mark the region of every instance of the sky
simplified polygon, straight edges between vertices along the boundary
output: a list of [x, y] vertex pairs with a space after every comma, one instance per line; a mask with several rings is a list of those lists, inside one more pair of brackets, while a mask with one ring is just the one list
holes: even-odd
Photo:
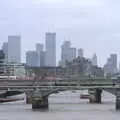
[[21, 35], [22, 43], [22, 61], [25, 61], [25, 52], [29, 50], [35, 50], [35, 43], [45, 43], [45, 32], [56, 32], [57, 36], [56, 40], [57, 44], [57, 62], [60, 58], [61, 54], [61, 48], [62, 42], [66, 40], [70, 40], [72, 44], [72, 47], [83, 48], [84, 50], [85, 57], [91, 58], [94, 53], [96, 53], [98, 57], [98, 63], [101, 67], [105, 62], [110, 53], [117, 53], [119, 59], [120, 47], [120, 11], [120, 1], [118, 0], [0, 0], [0, 45], [1, 47], [3, 42], [7, 41], [8, 35]]

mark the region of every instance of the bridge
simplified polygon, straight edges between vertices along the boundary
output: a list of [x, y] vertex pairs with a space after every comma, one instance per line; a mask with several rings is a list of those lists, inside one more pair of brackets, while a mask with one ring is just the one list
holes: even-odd
[[16, 90], [25, 92], [27, 95], [27, 101], [32, 101], [32, 107], [33, 109], [40, 108], [48, 108], [49, 105], [48, 100], [48, 96], [53, 93], [56, 93], [60, 91], [73, 90], [84, 90], [88, 89], [88, 91], [90, 95], [90, 103], [101, 103], [101, 96], [102, 90], [104, 90], [108, 91], [116, 96], [116, 109], [119, 110], [120, 110], [120, 86], [118, 85], [116, 85], [115, 81], [118, 81], [118, 79], [102, 78], [71, 78], [67, 79], [63, 78], [65, 79], [48, 80], [44, 79], [45, 80], [4, 80], [0, 80], [0, 90]]

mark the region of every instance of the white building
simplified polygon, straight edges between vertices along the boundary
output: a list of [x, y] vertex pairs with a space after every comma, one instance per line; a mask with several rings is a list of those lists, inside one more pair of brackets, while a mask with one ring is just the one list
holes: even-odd
[[84, 51], [81, 47], [79, 50], [78, 48], [78, 57], [82, 57], [80, 58], [84, 57]]
[[8, 58], [8, 42], [4, 42], [2, 46], [2, 51], [3, 51], [5, 55], [5, 59], [7, 62]]
[[39, 67], [39, 63], [38, 58], [39, 56], [37, 52], [35, 51], [28, 51], [26, 54], [26, 62], [27, 66], [32, 67]]
[[45, 34], [46, 43], [45, 41], [46, 45], [45, 61], [45, 66], [55, 67], [56, 65], [56, 33], [52, 33], [48, 32]]
[[8, 62], [20, 63], [21, 61], [21, 37], [19, 36], [8, 36]]

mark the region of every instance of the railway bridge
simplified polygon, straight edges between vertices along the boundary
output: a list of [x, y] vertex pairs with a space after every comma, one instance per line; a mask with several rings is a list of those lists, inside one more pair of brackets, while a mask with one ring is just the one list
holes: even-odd
[[120, 110], [120, 86], [114, 81], [118, 81], [118, 79], [102, 78], [68, 78], [70, 79], [64, 78], [65, 79], [47, 80], [4, 80], [0, 80], [0, 90], [16, 90], [25, 92], [27, 94], [27, 98], [29, 102], [31, 98], [32, 106], [33, 109], [44, 108], [48, 108], [49, 106], [48, 100], [48, 96], [51, 94], [56, 93], [60, 91], [73, 90], [88, 90], [90, 97], [90, 103], [101, 103], [101, 96], [102, 90], [104, 90], [108, 91], [116, 96], [116, 110]]

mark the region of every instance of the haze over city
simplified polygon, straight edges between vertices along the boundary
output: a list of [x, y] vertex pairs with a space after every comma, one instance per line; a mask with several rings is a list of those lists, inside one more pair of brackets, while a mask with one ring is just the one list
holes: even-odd
[[8, 35], [21, 35], [22, 43], [22, 61], [25, 61], [25, 51], [35, 49], [35, 42], [44, 43], [45, 39], [45, 32], [56, 32], [57, 38], [56, 37], [57, 49], [57, 61], [59, 61], [61, 56], [60, 55], [60, 47], [63, 41], [67, 40], [71, 41], [73, 47], [81, 48], [85, 49], [84, 50], [85, 57], [91, 58], [94, 53], [96, 53], [98, 57], [98, 62], [101, 67], [106, 61], [106, 59], [110, 53], [116, 53], [119, 55], [120, 48], [119, 50], [120, 28], [119, 19], [120, 21], [119, 12], [119, 0], [114, 0], [114, 4], [111, 0], [90, 0], [92, 1], [86, 0], [77, 0], [73, 2], [72, 0], [35, 0], [23, 1], [25, 0], [1, 0], [0, 3], [0, 34], [0, 45], [7, 40]]

